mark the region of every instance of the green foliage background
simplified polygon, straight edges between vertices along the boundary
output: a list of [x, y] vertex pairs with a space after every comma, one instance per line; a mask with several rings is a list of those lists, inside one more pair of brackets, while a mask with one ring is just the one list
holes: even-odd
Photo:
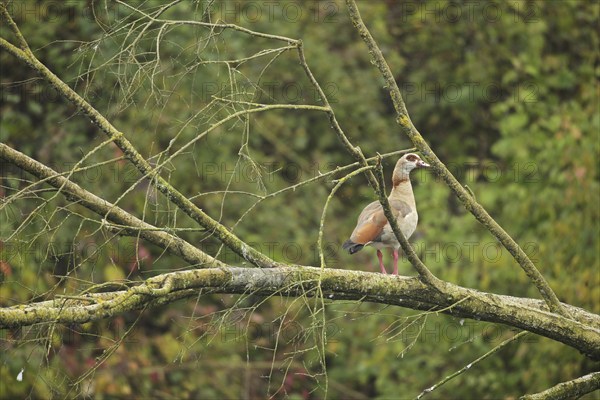
[[[600, 313], [599, 214], [598, 3], [583, 1], [539, 2], [362, 2], [358, 3], [364, 19], [381, 47], [403, 91], [412, 120], [437, 153], [534, 260], [561, 300]], [[262, 398], [267, 394], [295, 399], [323, 397], [326, 380], [330, 398], [410, 398], [514, 334], [510, 328], [370, 304], [327, 302], [324, 320], [312, 314], [319, 304], [312, 299], [262, 299], [251, 296], [203, 296], [166, 307], [81, 326], [38, 326], [18, 331], [1, 330], [0, 396], [42, 398], [71, 396], [184, 398]], [[141, 16], [114, 2], [16, 2], [12, 3], [13, 14], [36, 55], [122, 130], [144, 156], [160, 160], [171, 143], [171, 153], [233, 110], [231, 105], [216, 104], [194, 117], [215, 96], [265, 103], [320, 104], [292, 51], [247, 61], [230, 70], [222, 63], [198, 64], [202, 61], [234, 60], [284, 44], [227, 30], [207, 40], [208, 29], [178, 25], [161, 32], [160, 61], [156, 62], [157, 24], [152, 24], [139, 42], [121, 26]], [[265, 195], [353, 161], [332, 132], [325, 113], [283, 111], [256, 114], [218, 128], [162, 169], [172, 184], [245, 240], [277, 260], [318, 266], [316, 243], [321, 212], [332, 183], [327, 179], [264, 201], [237, 223], [257, 195]], [[185, 263], [135, 239], [111, 237], [85, 209], [56, 197], [49, 191], [6, 206], [1, 216], [2, 252], [0, 305], [5, 306], [77, 291], [105, 280], [138, 279], [186, 267]], [[303, 39], [309, 65], [328, 95], [344, 131], [367, 156], [411, 147], [397, 132], [391, 102], [364, 45], [351, 26], [342, 2], [216, 2], [212, 3], [211, 21], [221, 19], [258, 31]], [[539, 297], [517, 264], [428, 171], [413, 178], [420, 217], [419, 228], [412, 240], [427, 265], [438, 277], [463, 286], [517, 296]], [[60, 171], [66, 171], [107, 137], [6, 52], [2, 52], [0, 140]], [[599, 365], [557, 343], [533, 336], [510, 346], [437, 391], [436, 398], [515, 398], [598, 369]], [[375, 198], [362, 176], [343, 187], [329, 208], [325, 229], [328, 267], [376, 271], [376, 257], [370, 248], [350, 258], [340, 247], [351, 231], [360, 208]], [[197, 227], [143, 181], [119, 201], [120, 206], [159, 226]], [[87, 189], [113, 202], [140, 178], [126, 162], [118, 161], [77, 174], [74, 179]], [[232, 265], [242, 261], [203, 232], [181, 232], [181, 236]], [[164, 18], [207, 20], [204, 2], [183, 2], [165, 13]], [[24, 174], [2, 164], [2, 196], [8, 196], [26, 185]], [[122, 156], [109, 144], [90, 156], [83, 165]], [[16, 235], [10, 236], [37, 207], [41, 207]], [[138, 2], [147, 13], [160, 3]], [[405, 259], [400, 273], [414, 274]], [[326, 335], [324, 356], [318, 346]], [[396, 159], [385, 163], [388, 175]], [[22, 383], [15, 376], [24, 368]], [[2, 38], [10, 35], [1, 25]]]

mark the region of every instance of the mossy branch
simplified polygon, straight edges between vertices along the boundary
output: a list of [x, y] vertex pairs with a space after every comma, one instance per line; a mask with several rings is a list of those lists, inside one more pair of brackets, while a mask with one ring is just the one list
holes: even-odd
[[[374, 273], [336, 269], [325, 269], [313, 267], [277, 268], [274, 264], [272, 268], [263, 269], [230, 267], [198, 269], [168, 273], [151, 278], [132, 288], [113, 292], [76, 294], [70, 298], [63, 298], [0, 309], [0, 328], [21, 327], [43, 322], [60, 323], [83, 323], [110, 317], [128, 311], [167, 304], [180, 299], [210, 293], [233, 294], [251, 294], [261, 296], [312, 296], [320, 290], [325, 299], [365, 301], [399, 306], [419, 310], [439, 312], [458, 317], [494, 322], [525, 330], [547, 337], [575, 348], [593, 359], [600, 359], [600, 316], [572, 306], [565, 305], [573, 319], [545, 311], [544, 301], [485, 293], [447, 283], [443, 293], [413, 277], [391, 276]], [[453, 298], [463, 299], [456, 303]]]
[[466, 209], [474, 215], [476, 219], [490, 231], [510, 253], [519, 264], [531, 281], [535, 285], [551, 311], [564, 315], [565, 311], [561, 305], [560, 301], [543, 276], [523, 250], [507, 232], [501, 227], [460, 183], [439, 159], [429, 146], [411, 121], [400, 91], [392, 73], [380, 49], [364, 23], [354, 0], [345, 0], [352, 23], [367, 46], [372, 59], [384, 78], [385, 84], [390, 94], [397, 116], [397, 121], [400, 126], [400, 131], [408, 137], [416, 148], [422, 153], [424, 157], [431, 165], [434, 172], [441, 178], [460, 200]]
[[536, 394], [525, 395], [519, 398], [521, 400], [560, 400], [575, 399], [592, 392], [600, 390], [600, 372], [594, 372], [584, 376], [565, 382], [560, 383], [555, 386]]

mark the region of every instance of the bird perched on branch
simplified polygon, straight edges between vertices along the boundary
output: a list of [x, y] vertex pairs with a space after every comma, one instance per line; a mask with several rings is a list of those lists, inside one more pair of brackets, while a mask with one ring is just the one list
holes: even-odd
[[[383, 255], [380, 249], [387, 248], [393, 248], [393, 274], [398, 275], [398, 251], [400, 244], [396, 238], [388, 221], [384, 214], [384, 210], [379, 201], [374, 201], [365, 207], [358, 218], [357, 224], [350, 238], [341, 246], [351, 254], [358, 252], [365, 246], [376, 247], [381, 273], [386, 274], [386, 270], [383, 264]], [[410, 153], [400, 158], [396, 164], [392, 177], [392, 189], [388, 199], [392, 213], [397, 216], [398, 226], [407, 240], [412, 235], [416, 228], [418, 220], [418, 216], [409, 173], [416, 168], [427, 168], [431, 166], [426, 163], [416, 154]]]

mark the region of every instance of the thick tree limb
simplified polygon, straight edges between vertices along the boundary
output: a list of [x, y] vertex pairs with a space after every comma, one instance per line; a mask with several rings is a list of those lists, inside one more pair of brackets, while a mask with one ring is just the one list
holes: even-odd
[[553, 387], [536, 394], [526, 395], [521, 397], [520, 400], [558, 400], [579, 398], [579, 397], [600, 389], [600, 372], [594, 372], [570, 381], [560, 383]]
[[401, 94], [393, 75], [380, 49], [364, 23], [354, 0], [345, 0], [353, 24], [367, 46], [375, 64], [383, 76], [397, 114], [397, 120], [403, 133], [410, 139], [413, 144], [423, 155], [431, 165], [435, 173], [442, 178], [463, 204], [467, 210], [495, 236], [517, 261], [553, 312], [564, 314], [564, 310], [558, 298], [545, 279], [522, 249], [506, 231], [502, 228], [458, 181], [439, 159], [429, 146], [411, 121]]
[[58, 189], [68, 198], [96, 213], [111, 222], [136, 229], [135, 234], [177, 256], [197, 267], [218, 267], [224, 264], [180, 238], [163, 231], [158, 230], [152, 225], [132, 215], [121, 208], [87, 191], [52, 169], [3, 143], [0, 143], [0, 158], [24, 170]]
[[486, 293], [443, 282], [443, 293], [413, 277], [399, 277], [356, 271], [296, 266], [292, 268], [272, 268], [264, 269], [231, 267], [200, 269], [163, 274], [149, 279], [140, 285], [123, 291], [79, 295], [74, 299], [59, 299], [0, 309], [0, 327], [8, 328], [45, 322], [68, 323], [82, 323], [109, 317], [127, 311], [170, 303], [178, 299], [193, 296], [199, 293], [217, 293], [248, 294], [264, 296], [313, 296], [320, 285], [324, 298], [334, 300], [358, 300], [428, 311], [436, 311], [455, 316], [500, 323], [544, 336], [573, 347], [591, 358], [600, 359], [600, 316], [569, 305], [562, 305], [569, 311], [573, 319], [549, 312], [543, 301]]

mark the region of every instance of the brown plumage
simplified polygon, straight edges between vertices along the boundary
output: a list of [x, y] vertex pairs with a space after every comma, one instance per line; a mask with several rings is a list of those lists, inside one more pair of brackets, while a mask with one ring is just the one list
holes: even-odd
[[[400, 246], [386, 218], [382, 207], [378, 200], [366, 206], [358, 217], [357, 224], [350, 238], [341, 246], [351, 254], [358, 252], [365, 246], [371, 246], [376, 248], [380, 266], [381, 272], [387, 273], [383, 265], [381, 248], [392, 248], [394, 260], [394, 274], [398, 275], [398, 250]], [[410, 153], [400, 158], [395, 166], [392, 178], [393, 187], [388, 198], [392, 212], [397, 219], [398, 225], [403, 234], [407, 239], [414, 233], [418, 220], [418, 216], [410, 179], [410, 172], [416, 168], [426, 168], [430, 166], [420, 159], [418, 155]]]

